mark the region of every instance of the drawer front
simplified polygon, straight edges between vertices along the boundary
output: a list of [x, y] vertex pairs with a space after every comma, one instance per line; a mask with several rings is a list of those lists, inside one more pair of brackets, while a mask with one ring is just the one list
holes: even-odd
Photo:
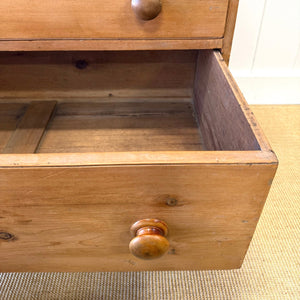
[[164, 38], [168, 39], [181, 38], [218, 38], [223, 37], [227, 12], [228, 0], [161, 0], [162, 9], [158, 16], [150, 21], [144, 21], [139, 19], [132, 10], [130, 0], [101, 1], [97, 0], [76, 1], [70, 0], [55, 1], [49, 0], [43, 1], [29, 0], [0, 1], [0, 11], [4, 12], [0, 17], [1, 26], [0, 31], [0, 39], [10, 40], [19, 39], [23, 40], [40, 39], [145, 39]]
[[[264, 165], [222, 165], [168, 166], [131, 166], [99, 167], [0, 169], [1, 194], [0, 215], [0, 244], [1, 262], [0, 271], [108, 271], [221, 269], [238, 268], [241, 264], [254, 230], [269, 188], [268, 182], [273, 176], [276, 166], [267, 169]], [[165, 221], [169, 228], [168, 238], [170, 245], [169, 251], [163, 257], [149, 261], [137, 258], [130, 253], [129, 249], [131, 225], [137, 221], [145, 218], [155, 218]]]

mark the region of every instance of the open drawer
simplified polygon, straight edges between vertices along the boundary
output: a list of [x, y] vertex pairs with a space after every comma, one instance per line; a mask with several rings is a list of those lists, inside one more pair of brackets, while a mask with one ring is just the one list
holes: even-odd
[[[0, 271], [115, 271], [228, 269], [240, 267], [255, 229], [277, 167], [277, 160], [261, 131], [218, 51], [166, 51], [30, 53], [1, 53], [0, 136]], [[168, 252], [157, 260], [143, 260], [132, 255], [128, 247], [132, 238], [129, 227], [137, 221], [148, 218], [162, 220], [168, 225]]]

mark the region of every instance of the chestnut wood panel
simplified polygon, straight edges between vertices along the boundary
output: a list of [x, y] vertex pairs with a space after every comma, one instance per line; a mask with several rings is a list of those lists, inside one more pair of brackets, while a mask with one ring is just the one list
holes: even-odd
[[193, 115], [192, 103], [165, 102], [161, 103], [157, 102], [139, 102], [119, 103], [63, 103], [58, 105], [56, 112], [45, 133], [37, 152], [42, 153], [61, 153], [68, 152], [75, 153], [127, 151], [192, 151], [202, 150], [203, 146], [201, 140], [198, 127]]
[[[270, 164], [222, 164], [218, 165], [205, 164], [189, 166], [177, 165], [79, 167], [39, 168], [0, 168], [0, 232], [0, 272], [25, 271], [110, 271], [227, 269], [240, 267], [255, 228], [277, 166]], [[130, 228], [133, 223], [143, 218], [157, 218], [167, 222], [169, 229], [170, 252], [160, 259], [147, 262], [134, 257], [130, 254], [128, 246], [131, 239]], [[174, 207], [166, 204], [170, 196], [178, 201]]]
[[190, 97], [192, 92], [197, 51], [108, 51], [106, 52], [24, 52], [0, 53], [0, 80], [1, 84], [0, 93], [0, 98], [13, 98], [48, 99], [66, 98], [133, 97]]
[[3, 12], [0, 17], [1, 26], [0, 31], [0, 39], [6, 40], [59, 39], [86, 39], [105, 38], [110, 39], [131, 38], [135, 39], [142, 38], [189, 38], [212, 37], [216, 38], [223, 37], [227, 11], [228, 0], [162, 0], [162, 10], [158, 17], [151, 21], [142, 21], [137, 18], [131, 8], [131, 1], [118, 0], [110, 1], [87, 0], [83, 1], [67, 0], [56, 1], [50, 0], [41, 1], [35, 0], [0, 1], [0, 11]]
[[[36, 150], [43, 135], [47, 125], [55, 108], [56, 102], [54, 101], [34, 102], [30, 104], [25, 113], [18, 124], [16, 129], [11, 136], [6, 145], [2, 151], [2, 153], [34, 153]], [[0, 103], [0, 110], [2, 106]]]

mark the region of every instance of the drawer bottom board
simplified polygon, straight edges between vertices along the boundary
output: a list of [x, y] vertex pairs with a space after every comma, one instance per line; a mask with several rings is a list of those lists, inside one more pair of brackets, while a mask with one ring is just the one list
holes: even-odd
[[[60, 103], [55, 106], [55, 102], [51, 101], [35, 102], [28, 104], [4, 103], [0, 104], [0, 112], [1, 116], [0, 125], [0, 149], [2, 153], [77, 153], [100, 152], [145, 151], [198, 151], [204, 149], [191, 101], [168, 99], [161, 103], [149, 100], [145, 102], [138, 99], [129, 101], [104, 103], [98, 102]], [[36, 135], [35, 144], [30, 146], [29, 138]], [[32, 124], [34, 119], [36, 123]]]

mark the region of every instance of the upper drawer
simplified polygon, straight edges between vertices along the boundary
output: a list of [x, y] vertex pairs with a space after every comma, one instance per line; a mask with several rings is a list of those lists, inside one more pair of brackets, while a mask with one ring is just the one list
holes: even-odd
[[227, 12], [228, 0], [161, 0], [162, 10], [156, 18], [150, 21], [143, 21], [138, 19], [131, 8], [131, 0], [116, 0], [112, 1], [90, 0], [79, 1], [71, 0], [13, 0], [9, 1], [0, 1], [0, 24], [0, 39], [7, 40], [57, 39], [150, 39], [163, 38], [167, 39], [190, 38], [223, 38]]

